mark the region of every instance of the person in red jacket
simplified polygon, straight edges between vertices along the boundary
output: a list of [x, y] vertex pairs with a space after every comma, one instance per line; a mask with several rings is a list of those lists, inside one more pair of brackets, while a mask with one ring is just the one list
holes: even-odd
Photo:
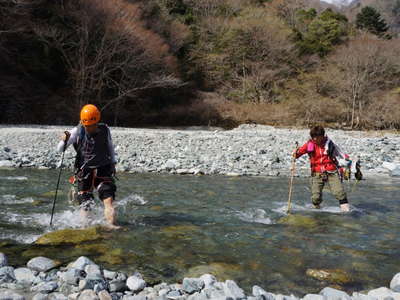
[[315, 208], [319, 209], [322, 202], [322, 192], [325, 184], [328, 184], [332, 193], [340, 203], [340, 207], [343, 212], [347, 212], [351, 210], [348, 202], [346, 193], [343, 187], [338, 169], [339, 165], [338, 159], [348, 160], [349, 156], [343, 153], [337, 145], [325, 135], [325, 129], [321, 126], [315, 126], [310, 131], [311, 139], [293, 153], [293, 156], [297, 159], [303, 155], [308, 154], [311, 166], [311, 181], [312, 201]]

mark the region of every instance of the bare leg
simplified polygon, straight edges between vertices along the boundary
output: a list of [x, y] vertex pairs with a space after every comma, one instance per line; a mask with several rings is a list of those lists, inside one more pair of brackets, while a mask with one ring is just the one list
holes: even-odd
[[340, 207], [342, 212], [348, 212], [350, 211], [350, 207], [349, 203], [344, 203], [346, 204], [341, 204]]
[[110, 197], [103, 200], [104, 206], [104, 215], [109, 228], [114, 229], [119, 229], [120, 227], [116, 225], [115, 216], [115, 209], [113, 205], [113, 197]]

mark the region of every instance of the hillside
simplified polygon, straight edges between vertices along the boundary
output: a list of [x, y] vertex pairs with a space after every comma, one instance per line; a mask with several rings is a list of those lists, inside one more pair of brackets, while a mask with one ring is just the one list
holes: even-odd
[[[0, 73], [0, 123], [77, 124], [79, 108], [90, 101], [102, 108], [103, 120], [111, 125], [122, 126], [165, 126], [210, 125], [232, 127], [242, 123], [256, 123], [283, 126], [308, 126], [317, 122], [336, 127], [379, 128], [400, 128], [400, 91], [399, 38], [385, 40], [355, 29], [353, 17], [364, 3], [354, 4], [344, 11], [332, 9], [332, 5], [316, 1], [296, 0], [110, 0], [81, 1], [83, 0], [0, 1], [0, 58], [3, 63]], [[383, 10], [388, 14], [392, 6], [385, 5]]]

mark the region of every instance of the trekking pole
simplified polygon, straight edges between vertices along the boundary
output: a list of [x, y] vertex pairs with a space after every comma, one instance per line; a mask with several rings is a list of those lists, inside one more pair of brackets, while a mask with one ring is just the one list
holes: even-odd
[[[290, 214], [291, 205], [292, 195], [293, 188], [293, 184], [295, 169], [296, 158], [294, 157], [292, 157], [291, 168], [291, 174], [289, 186], [288, 204], [287, 209], [287, 214]], [[298, 147], [298, 142], [296, 142], [296, 152]]]
[[66, 139], [65, 139], [63, 148], [61, 161], [59, 174], [58, 177], [56, 188], [55, 195], [53, 202], [52, 210], [51, 215], [50, 226], [52, 226], [52, 224], [54, 213], [57, 196], [58, 192], [59, 186], [62, 170], [63, 163], [65, 151], [66, 151], [67, 142], [68, 142], [70, 134], [70, 133], [66, 131], [64, 132], [66, 135]]

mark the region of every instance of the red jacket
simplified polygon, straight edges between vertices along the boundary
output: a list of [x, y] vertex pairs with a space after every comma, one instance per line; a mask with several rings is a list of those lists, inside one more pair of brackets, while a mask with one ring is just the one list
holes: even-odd
[[323, 145], [318, 145], [312, 140], [310, 140], [297, 150], [296, 154], [296, 158], [298, 158], [305, 154], [309, 155], [311, 167], [311, 171], [316, 173], [333, 172], [337, 170], [338, 166], [337, 157], [348, 158], [348, 155], [342, 153], [339, 147], [326, 137]]

